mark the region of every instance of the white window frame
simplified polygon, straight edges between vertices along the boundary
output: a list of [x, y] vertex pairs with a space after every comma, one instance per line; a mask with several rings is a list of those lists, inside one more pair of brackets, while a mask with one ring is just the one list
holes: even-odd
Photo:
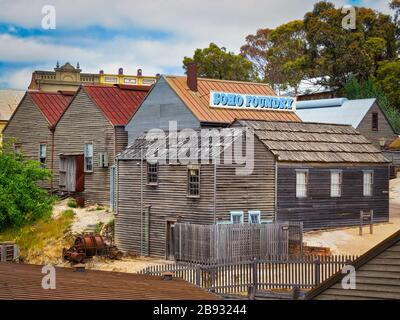
[[[365, 197], [369, 197], [373, 195], [374, 176], [374, 171], [372, 170], [364, 170], [363, 173], [363, 196]], [[369, 184], [367, 184], [367, 180], [366, 179], [367, 175], [370, 175], [371, 178]]]
[[[248, 223], [251, 224], [260, 224], [261, 222], [261, 211], [259, 210], [249, 210], [248, 213]], [[257, 216], [257, 222], [252, 222], [251, 216], [253, 215]]]
[[[44, 167], [46, 166], [47, 156], [47, 144], [45, 143], [40, 143], [39, 146], [39, 153], [38, 158], [39, 156], [39, 161]], [[45, 150], [44, 157], [42, 157], [42, 148], [43, 146]], [[44, 162], [41, 161], [42, 158], [44, 158]]]
[[[295, 170], [296, 176], [296, 198], [301, 199], [307, 198], [308, 194], [308, 189], [309, 171], [306, 169], [297, 169]], [[300, 186], [299, 182], [298, 181], [298, 174], [304, 174], [305, 176], [304, 190], [304, 194], [300, 194], [299, 186]]]
[[[88, 142], [84, 144], [84, 171], [85, 173], [89, 173], [93, 172], [94, 168], [94, 146], [93, 142]], [[88, 156], [87, 155], [87, 145], [91, 145], [92, 147], [92, 153], [90, 157]], [[91, 164], [92, 168], [89, 170], [87, 170], [87, 158], [91, 158], [92, 159]]]
[[231, 211], [230, 214], [230, 220], [232, 224], [237, 224], [235, 223], [234, 222], [234, 216], [240, 216], [240, 223], [238, 224], [243, 223], [244, 219], [244, 212], [242, 211]]
[[[342, 195], [343, 178], [343, 174], [342, 170], [331, 170], [330, 175], [330, 196], [336, 198], [341, 197]], [[337, 173], [339, 177], [338, 184], [333, 184], [333, 176]], [[337, 192], [337, 193], [334, 192], [338, 191]]]

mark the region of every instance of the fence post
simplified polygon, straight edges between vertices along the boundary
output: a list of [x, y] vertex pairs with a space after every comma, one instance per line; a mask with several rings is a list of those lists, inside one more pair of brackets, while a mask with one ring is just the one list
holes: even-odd
[[295, 285], [297, 286], [293, 286], [292, 293], [292, 299], [294, 300], [298, 300], [300, 295], [300, 290], [299, 286]]
[[319, 285], [320, 283], [320, 259], [319, 257], [314, 261], [315, 267], [315, 285]]
[[254, 290], [257, 290], [258, 285], [257, 268], [257, 258], [254, 258], [253, 261], [252, 266], [253, 278], [253, 282]]
[[197, 266], [196, 269], [196, 286], [200, 287], [201, 283], [200, 282], [201, 277], [200, 272], [201, 274], [201, 270], [200, 266]]
[[249, 285], [251, 286], [248, 286], [248, 299], [250, 300], [254, 300], [255, 298], [255, 287], [253, 285]]

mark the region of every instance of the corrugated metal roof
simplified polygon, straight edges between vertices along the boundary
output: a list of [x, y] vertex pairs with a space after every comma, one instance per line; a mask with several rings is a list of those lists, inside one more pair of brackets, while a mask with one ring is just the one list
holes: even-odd
[[126, 125], [150, 89], [150, 86], [134, 86], [130, 87], [126, 86], [121, 87], [117, 86], [91, 85], [84, 85], [83, 90], [89, 95], [92, 100], [101, 110], [109, 121], [114, 125]]
[[[325, 99], [302, 101], [297, 102], [296, 112], [302, 121], [309, 122], [332, 123], [350, 125], [357, 128], [360, 123], [372, 106], [376, 99], [372, 98], [373, 99], [340, 100], [342, 99]], [[336, 103], [334, 102], [341, 100], [341, 104]]]
[[348, 273], [343, 274], [339, 272], [328, 279], [307, 293], [305, 298], [308, 300], [314, 299], [319, 300], [349, 300], [361, 299], [365, 300], [374, 299], [400, 299], [400, 230], [399, 230], [354, 261], [349, 264], [355, 268], [356, 286], [354, 289], [344, 289], [341, 282]]
[[198, 92], [191, 91], [187, 85], [187, 76], [165, 76], [166, 81], [192, 112], [199, 121], [204, 122], [230, 123], [236, 119], [266, 120], [273, 121], [300, 121], [299, 117], [294, 112], [282, 111], [241, 110], [231, 109], [226, 109], [210, 108], [209, 103], [209, 97], [210, 91], [217, 91], [247, 94], [252, 94], [272, 96], [276, 96], [275, 92], [266, 84], [246, 82], [220, 80], [212, 79], [198, 78]]
[[17, 90], [10, 90], [6, 89], [8, 90], [0, 90], [0, 121], [8, 121], [20, 102], [23, 97], [25, 93], [25, 91]]
[[39, 108], [46, 119], [51, 126], [55, 125], [69, 104], [73, 97], [69, 94], [65, 95], [61, 93], [40, 92], [36, 92], [28, 91], [28, 95], [30, 96], [37, 107]]
[[297, 162], [314, 162], [337, 163], [343, 162], [352, 163], [388, 163], [390, 161], [362, 135], [349, 125], [343, 125], [299, 122], [277, 122], [240, 120], [239, 123], [252, 129], [255, 134], [272, 153], [277, 157], [278, 161]]
[[76, 272], [70, 268], [56, 268], [56, 289], [50, 289], [46, 290], [42, 288], [42, 280], [45, 275], [41, 273], [42, 266], [36, 265], [20, 264], [0, 262], [0, 299], [15, 300], [109, 300], [204, 300], [211, 300], [218, 299], [218, 296], [207, 292], [179, 278], [174, 278], [170, 281], [165, 281], [159, 276], [152, 276], [102, 271], [86, 270], [83, 272]]

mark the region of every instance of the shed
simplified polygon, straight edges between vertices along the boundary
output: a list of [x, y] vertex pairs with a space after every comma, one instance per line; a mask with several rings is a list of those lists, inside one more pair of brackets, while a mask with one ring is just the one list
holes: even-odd
[[[178, 154], [184, 153], [194, 145], [194, 151], [185, 163], [167, 161], [152, 162], [147, 159], [148, 150], [154, 147], [150, 134], [144, 134], [117, 157], [117, 210], [115, 232], [117, 244], [122, 250], [138, 252], [143, 251], [156, 256], [170, 256], [168, 250], [173, 227], [176, 222], [199, 224], [230, 223], [267, 223], [273, 221], [303, 221], [305, 229], [319, 229], [359, 224], [360, 210], [374, 210], [375, 221], [388, 221], [388, 160], [364, 137], [349, 125], [341, 125], [277, 121], [237, 120], [228, 128], [211, 130], [220, 136], [217, 141], [208, 140], [204, 145], [201, 140], [181, 140], [166, 152], [157, 146], [159, 159], [170, 150], [176, 149]], [[236, 147], [245, 150], [246, 163], [226, 162], [225, 154], [234, 151]], [[221, 162], [209, 161], [202, 156], [202, 150], [206, 147], [218, 147], [208, 155], [213, 161], [219, 154]], [[238, 174], [238, 169], [253, 168], [245, 174]], [[223, 135], [232, 130], [231, 138], [225, 141]], [[172, 139], [170, 132], [161, 139]], [[203, 128], [199, 135], [207, 136]], [[199, 137], [198, 131], [193, 131], [194, 136]]]
[[[73, 97], [72, 93], [27, 91], [5, 127], [3, 131], [4, 141], [9, 141], [13, 140], [15, 152], [22, 152], [27, 159], [39, 161], [47, 168], [51, 170], [54, 168], [54, 135], [55, 125]], [[43, 183], [43, 187], [52, 188], [52, 182], [50, 183]]]
[[54, 174], [57, 187], [61, 190], [71, 193], [78, 193], [88, 201], [104, 204], [108, 204], [110, 200], [110, 177], [113, 173], [113, 160], [116, 154], [125, 149], [128, 141], [127, 134], [124, 129], [128, 121], [148, 92], [150, 88], [149, 86], [124, 86], [82, 85], [69, 105], [62, 114], [57, 122], [54, 136], [55, 154]]
[[77, 271], [71, 268], [55, 267], [55, 288], [43, 289], [42, 284], [43, 278], [52, 274], [47, 266], [0, 262], [0, 300], [214, 300], [219, 299], [217, 295], [209, 293], [202, 289], [181, 279], [164, 280], [162, 276], [151, 276], [117, 272], [89, 270]]
[[323, 99], [303, 101], [298, 101], [296, 113], [304, 122], [313, 122], [351, 125], [374, 144], [377, 148], [381, 148], [380, 142], [389, 145], [397, 136], [389, 120], [375, 98], [349, 100], [346, 98], [333, 98], [331, 99]]
[[354, 261], [349, 265], [354, 267], [355, 275], [355, 288], [344, 289], [341, 283], [342, 280], [348, 273], [339, 272], [307, 293], [306, 299], [311, 300], [357, 300], [400, 299], [400, 230], [399, 230]]

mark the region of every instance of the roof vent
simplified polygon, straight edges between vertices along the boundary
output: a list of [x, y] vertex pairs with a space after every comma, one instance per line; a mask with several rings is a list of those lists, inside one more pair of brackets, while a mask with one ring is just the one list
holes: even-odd
[[138, 68], [140, 69], [137, 69], [137, 76], [142, 76], [142, 69]]
[[173, 277], [173, 274], [169, 272], [165, 272], [167, 273], [162, 273], [162, 279], [165, 281], [172, 281]]
[[298, 109], [308, 109], [314, 108], [335, 107], [339, 107], [343, 105], [349, 99], [345, 98], [333, 98], [331, 99], [326, 99], [308, 100], [298, 101], [296, 105], [297, 110]]
[[193, 91], [197, 91], [197, 66], [195, 62], [189, 62], [187, 66], [187, 84], [190, 90]]
[[119, 75], [123, 75], [123, 68], [122, 67], [118, 69], [118, 73]]
[[104, 70], [100, 70], [99, 73], [101, 75], [103, 75], [104, 74]]

